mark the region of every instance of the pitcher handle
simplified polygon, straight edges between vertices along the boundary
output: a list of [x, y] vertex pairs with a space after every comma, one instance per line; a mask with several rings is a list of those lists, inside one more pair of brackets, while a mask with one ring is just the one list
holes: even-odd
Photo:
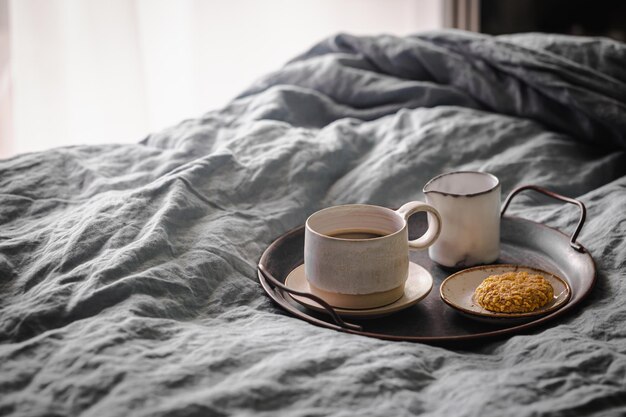
[[581, 201], [556, 193], [535, 185], [524, 185], [513, 190], [507, 197], [501, 209], [501, 215], [503, 217], [512, 199], [519, 193], [525, 190], [533, 190], [540, 193], [558, 200], [578, 206], [580, 209], [580, 216], [578, 224], [570, 239], [570, 246], [578, 252], [585, 252], [585, 248], [581, 244], [576, 241], [578, 236], [582, 229], [586, 218], [586, 207]]

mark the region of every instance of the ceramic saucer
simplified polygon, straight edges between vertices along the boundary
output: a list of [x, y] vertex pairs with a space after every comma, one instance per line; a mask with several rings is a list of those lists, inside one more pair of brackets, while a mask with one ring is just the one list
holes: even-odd
[[[433, 285], [433, 279], [430, 273], [422, 267], [414, 263], [410, 262], [408, 276], [405, 286], [405, 291], [401, 298], [390, 304], [380, 307], [368, 309], [347, 309], [335, 308], [336, 312], [343, 317], [368, 318], [373, 318], [385, 316], [409, 307], [417, 303], [429, 294]], [[300, 265], [289, 274], [285, 281], [285, 285], [291, 289], [303, 292], [310, 292], [309, 285], [304, 273], [304, 265]], [[314, 301], [304, 297], [300, 297], [295, 295], [285, 294], [285, 297], [290, 298], [302, 305], [308, 308], [321, 312], [326, 312], [326, 310]]]
[[[469, 317], [494, 323], [513, 320], [523, 321], [547, 314], [565, 305], [571, 295], [571, 290], [569, 284], [561, 278], [553, 274], [540, 269], [517, 265], [488, 265], [466, 269], [451, 275], [442, 282], [440, 289], [440, 296], [445, 303]], [[478, 304], [474, 299], [474, 293], [476, 289], [484, 279], [491, 275], [501, 274], [507, 272], [526, 272], [543, 276], [552, 286], [554, 290], [554, 298], [546, 305], [534, 311], [526, 313], [502, 313], [489, 311]]]

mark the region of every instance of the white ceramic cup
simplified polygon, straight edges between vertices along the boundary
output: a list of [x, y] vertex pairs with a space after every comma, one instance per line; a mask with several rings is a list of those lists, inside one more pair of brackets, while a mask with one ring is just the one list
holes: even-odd
[[443, 222], [440, 238], [429, 248], [429, 257], [435, 262], [443, 266], [453, 268], [463, 268], [476, 265], [493, 263], [498, 257], [500, 252], [500, 202], [501, 188], [498, 178], [488, 173], [472, 171], [458, 171], [440, 175], [430, 180], [424, 187], [423, 191], [426, 197], [426, 201], [439, 211], [441, 219], [432, 220], [429, 215], [429, 221]]
[[[337, 206], [324, 209], [313, 214], [307, 219], [305, 229], [304, 261], [305, 273], [311, 292], [336, 307], [345, 308], [374, 308], [392, 303], [403, 295], [409, 267], [408, 249], [424, 249], [431, 245], [439, 236], [441, 225], [439, 213], [432, 206], [422, 202], [409, 202], [396, 211], [378, 206], [359, 204]], [[433, 220], [424, 235], [415, 240], [409, 241], [407, 221], [412, 214], [422, 211], [428, 212]], [[361, 239], [346, 237], [345, 232], [368, 231], [374, 232], [380, 236]], [[343, 233], [344, 237], [334, 235]]]

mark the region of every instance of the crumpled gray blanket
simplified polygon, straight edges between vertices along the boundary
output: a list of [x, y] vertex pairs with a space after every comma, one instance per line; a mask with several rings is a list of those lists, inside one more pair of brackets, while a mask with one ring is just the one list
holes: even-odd
[[[624, 415], [626, 411], [626, 119], [626, 45], [611, 40], [534, 34], [494, 37], [452, 31], [424, 33], [406, 38], [335, 35], [254, 84], [226, 107], [152, 135], [137, 144], [69, 147], [0, 160], [0, 415], [172, 416], [275, 415], [306, 416], [517, 416]], [[533, 183], [582, 200], [588, 206], [588, 219], [580, 238], [597, 262], [598, 284], [587, 301], [572, 314], [526, 334], [459, 351], [412, 343], [381, 341], [320, 328], [286, 315], [267, 298], [257, 281], [255, 268], [262, 251], [280, 234], [303, 223], [308, 214], [326, 206], [357, 201], [391, 206], [422, 197], [422, 184], [438, 173], [459, 169], [486, 170], [501, 178], [504, 196], [516, 185]], [[568, 232], [578, 222], [574, 209], [529, 195], [517, 197], [509, 212]]]

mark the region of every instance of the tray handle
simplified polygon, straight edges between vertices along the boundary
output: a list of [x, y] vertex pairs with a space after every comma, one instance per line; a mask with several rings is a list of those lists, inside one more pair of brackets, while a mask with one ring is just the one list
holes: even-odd
[[261, 263], [258, 264], [258, 269], [265, 279], [269, 281], [274, 286], [279, 288], [287, 293], [311, 299], [321, 305], [331, 316], [337, 325], [344, 328], [358, 331], [362, 330], [362, 326], [346, 322], [340, 317], [331, 305], [319, 297], [309, 293], [297, 291], [289, 288], [273, 277]]
[[564, 202], [576, 205], [580, 208], [580, 216], [578, 224], [570, 239], [570, 246], [578, 252], [585, 252], [585, 248], [579, 243], [576, 240], [584, 224], [586, 217], [586, 207], [582, 202], [576, 199], [570, 198], [535, 185], [525, 185], [517, 188], [510, 192], [503, 205], [501, 211], [501, 215], [503, 217], [512, 199], [519, 193], [525, 190], [532, 190], [561, 201]]

